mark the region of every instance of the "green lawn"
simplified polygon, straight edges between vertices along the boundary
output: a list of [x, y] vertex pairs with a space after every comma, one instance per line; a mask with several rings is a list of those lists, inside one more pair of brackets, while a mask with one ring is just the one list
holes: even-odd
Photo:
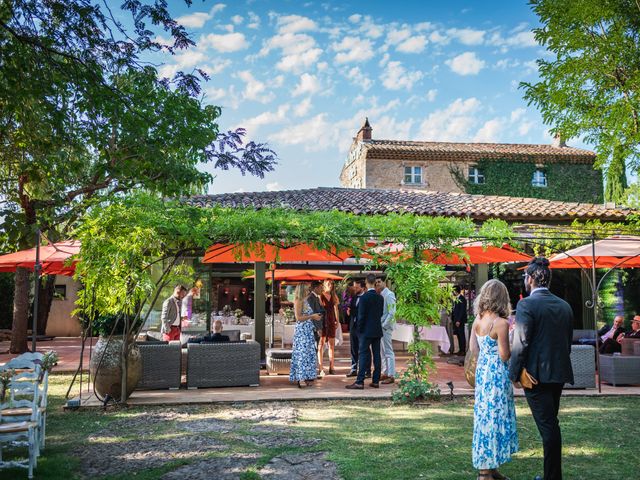
[[[476, 478], [471, 466], [470, 449], [472, 426], [472, 404], [467, 398], [453, 401], [418, 407], [394, 406], [389, 402], [375, 401], [308, 402], [286, 404], [298, 409], [298, 422], [278, 427], [286, 429], [292, 436], [320, 440], [316, 445], [279, 448], [247, 443], [246, 436], [256, 424], [246, 420], [233, 420], [232, 431], [208, 432], [212, 439], [225, 443], [225, 450], [206, 453], [205, 457], [227, 456], [231, 453], [253, 452], [258, 458], [241, 478], [248, 479], [260, 478], [256, 471], [273, 457], [286, 452], [325, 451], [336, 464], [341, 475], [347, 479], [436, 479], [451, 480]], [[634, 457], [639, 445], [640, 399], [631, 397], [604, 398], [575, 397], [562, 400], [561, 423], [564, 441], [564, 470], [566, 479], [639, 479], [637, 462], [626, 460]], [[74, 453], [98, 440], [87, 437], [112, 425], [124, 425], [136, 418], [140, 426], [140, 416], [169, 411], [172, 407], [136, 408], [108, 412], [94, 411], [63, 412], [61, 408], [70, 376], [54, 375], [51, 379], [47, 447], [39, 461], [36, 478], [82, 478], [78, 472], [80, 461]], [[524, 400], [518, 400], [517, 409], [521, 451], [502, 471], [514, 479], [529, 479], [542, 472], [542, 451], [537, 430]], [[144, 432], [144, 439], [164, 439], [168, 442], [185, 435], [180, 426], [180, 421], [202, 418], [225, 418], [225, 414], [234, 411], [234, 406], [194, 406], [182, 411], [183, 420], [160, 423]], [[159, 478], [165, 473], [182, 465], [197, 461], [201, 458], [179, 459], [135, 474], [135, 478]], [[123, 428], [121, 433], [103, 440], [107, 442], [140, 441], [140, 434]], [[25, 470], [0, 471], [0, 478], [26, 478]], [[131, 474], [96, 476], [91, 478], [131, 478]], [[113, 462], [123, 461], [114, 457]]]

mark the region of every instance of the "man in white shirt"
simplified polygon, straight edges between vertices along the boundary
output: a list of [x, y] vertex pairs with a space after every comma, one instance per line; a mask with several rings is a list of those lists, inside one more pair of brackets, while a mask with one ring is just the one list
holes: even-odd
[[383, 314], [381, 319], [381, 323], [383, 331], [382, 344], [382, 370], [381, 383], [386, 384], [394, 383], [395, 379], [395, 356], [392, 343], [392, 335], [395, 324], [396, 300], [395, 295], [386, 285], [385, 279], [377, 279], [375, 288], [377, 293], [381, 295], [384, 299]]

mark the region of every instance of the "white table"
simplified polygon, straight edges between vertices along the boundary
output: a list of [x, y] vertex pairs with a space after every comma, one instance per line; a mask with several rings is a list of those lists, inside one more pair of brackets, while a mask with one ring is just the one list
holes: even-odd
[[[419, 327], [420, 335], [421, 340], [435, 341], [443, 352], [449, 352], [450, 346], [450, 342], [445, 327], [435, 325], [428, 327]], [[413, 343], [413, 325], [401, 323], [396, 323], [392, 336], [392, 339], [404, 343]]]

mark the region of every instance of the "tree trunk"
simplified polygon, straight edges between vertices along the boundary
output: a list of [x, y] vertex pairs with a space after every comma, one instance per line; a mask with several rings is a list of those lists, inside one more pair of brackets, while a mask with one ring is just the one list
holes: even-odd
[[55, 275], [47, 275], [44, 280], [40, 282], [40, 287], [37, 324], [37, 335], [46, 335], [47, 324], [54, 294], [56, 277]]
[[29, 281], [29, 271], [21, 266], [16, 269], [15, 280], [14, 309], [13, 316], [12, 335], [10, 349], [10, 353], [15, 354], [20, 354], [27, 351], [27, 335], [29, 315], [29, 292], [30, 288]]

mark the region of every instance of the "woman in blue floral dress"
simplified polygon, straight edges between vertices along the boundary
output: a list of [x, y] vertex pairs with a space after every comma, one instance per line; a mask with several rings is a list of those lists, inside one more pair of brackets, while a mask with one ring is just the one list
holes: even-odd
[[317, 376], [317, 368], [316, 347], [314, 335], [314, 328], [312, 320], [319, 320], [323, 317], [318, 313], [314, 314], [306, 299], [308, 287], [304, 284], [299, 284], [295, 289], [294, 308], [296, 322], [293, 340], [293, 350], [291, 359], [290, 378], [290, 382], [297, 382], [300, 388], [312, 385]]
[[510, 312], [510, 303], [507, 289], [504, 284], [497, 280], [491, 280], [482, 287], [473, 307], [478, 316], [472, 328], [478, 343], [472, 342], [472, 348], [478, 348], [479, 352], [476, 371], [473, 439], [472, 448], [472, 460], [474, 468], [479, 470], [478, 480], [508, 479], [498, 471], [498, 467], [511, 460], [511, 455], [519, 450], [512, 384], [509, 379], [507, 363], [510, 357], [508, 316]]

